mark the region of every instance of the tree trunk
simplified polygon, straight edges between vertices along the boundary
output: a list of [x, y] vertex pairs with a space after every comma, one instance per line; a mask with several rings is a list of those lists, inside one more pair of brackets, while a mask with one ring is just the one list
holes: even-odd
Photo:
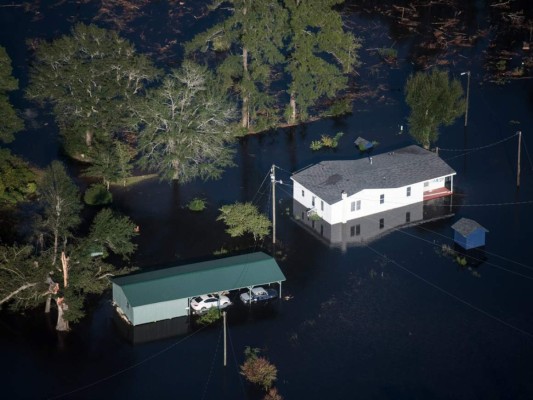
[[85, 135], [85, 139], [86, 145], [89, 149], [90, 148], [92, 144], [93, 135], [91, 131], [87, 130]]
[[[242, 91], [242, 125], [245, 129], [249, 127], [249, 100], [248, 95], [244, 89]], [[242, 55], [243, 59], [243, 80], [248, 80], [248, 64], [247, 60], [248, 56], [248, 51], [246, 47], [243, 47], [243, 51]]]
[[64, 319], [64, 312], [68, 309], [68, 305], [64, 302], [64, 298], [60, 297], [56, 299], [56, 300], [56, 301], [58, 312], [56, 327], [56, 331], [66, 332], [70, 330], [69, 326], [69, 322]]
[[296, 103], [295, 96], [294, 92], [291, 92], [290, 98], [290, 102], [291, 114], [289, 122], [291, 123], [295, 123], [296, 121]]
[[45, 308], [45, 312], [46, 314], [50, 313], [51, 305], [51, 295], [48, 295], [46, 299]]

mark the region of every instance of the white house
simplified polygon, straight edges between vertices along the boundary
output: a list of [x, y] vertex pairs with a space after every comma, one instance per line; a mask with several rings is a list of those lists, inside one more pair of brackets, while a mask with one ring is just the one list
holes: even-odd
[[311, 213], [316, 214], [329, 224], [345, 223], [350, 220], [374, 214], [426, 200], [453, 194], [453, 176], [457, 174], [453, 169], [434, 153], [415, 145], [411, 145], [394, 151], [356, 160], [324, 161], [306, 168], [292, 175], [293, 185], [293, 199], [303, 205]]

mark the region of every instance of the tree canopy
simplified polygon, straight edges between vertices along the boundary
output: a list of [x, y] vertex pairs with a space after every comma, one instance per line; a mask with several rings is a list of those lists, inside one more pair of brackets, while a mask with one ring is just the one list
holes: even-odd
[[[350, 33], [344, 30], [341, 15], [334, 7], [341, 4], [344, 0], [312, 0], [308, 1], [284, 0], [267, 2], [244, 0], [232, 0], [231, 14], [223, 21], [196, 36], [192, 41], [186, 44], [186, 51], [191, 56], [217, 53], [216, 58], [205, 58], [208, 63], [218, 62], [217, 71], [226, 89], [240, 95], [241, 125], [246, 129], [260, 130], [279, 122], [281, 117], [279, 110], [288, 109], [287, 119], [291, 122], [308, 119], [310, 110], [322, 100], [335, 98], [339, 91], [347, 87], [347, 76], [357, 64], [357, 50], [360, 46], [359, 41]], [[287, 86], [288, 97], [279, 96], [279, 87]], [[215, 9], [222, 3], [216, 2], [211, 9]]]
[[74, 322], [83, 317], [85, 300], [88, 294], [99, 294], [108, 286], [110, 276], [127, 272], [129, 268], [118, 269], [104, 260], [111, 253], [121, 256], [125, 259], [135, 251], [136, 245], [131, 241], [137, 234], [131, 220], [108, 209], [101, 210], [92, 221], [87, 235], [80, 236], [77, 227], [80, 220], [81, 205], [77, 188], [67, 174], [61, 163], [55, 161], [47, 169], [39, 189], [42, 205], [42, 220], [36, 228], [35, 233], [43, 232], [43, 237], [33, 245], [31, 240], [25, 245], [0, 246], [0, 306], [8, 305], [15, 310], [23, 310], [35, 307], [53, 298], [57, 306], [58, 314], [56, 330], [69, 330], [69, 322]]
[[418, 72], [410, 77], [405, 85], [406, 101], [411, 110], [408, 120], [410, 133], [417, 142], [427, 148], [437, 141], [439, 133], [439, 127], [443, 125], [447, 126], [452, 124], [458, 117], [464, 114], [465, 110], [465, 101], [463, 98], [463, 90], [459, 81], [455, 79], [450, 80], [447, 72], [435, 69], [430, 72]]
[[206, 68], [187, 62], [180, 69], [172, 71], [163, 81], [162, 86], [151, 89], [148, 93], [146, 101], [138, 104], [137, 114], [139, 122], [139, 146], [141, 154], [140, 165], [157, 172], [162, 179], [186, 182], [196, 178], [207, 179], [219, 178], [225, 168], [233, 165], [232, 159], [234, 151], [230, 145], [236, 140], [231, 123], [234, 118], [234, 109], [229, 103], [225, 96], [216, 90], [216, 83]]
[[96, 143], [108, 146], [130, 124], [131, 106], [144, 91], [146, 84], [156, 79], [159, 73], [146, 56], [137, 54], [132, 44], [115, 33], [95, 26], [79, 23], [73, 27], [71, 34], [63, 36], [51, 42], [41, 42], [37, 47], [30, 73], [30, 84], [27, 90], [27, 98], [42, 102], [50, 102], [53, 106], [53, 112], [64, 140], [63, 145], [70, 156], [88, 157], [92, 146]]
[[24, 129], [24, 122], [17, 114], [8, 97], [9, 93], [18, 89], [18, 80], [12, 76], [12, 71], [11, 60], [4, 47], [0, 46], [0, 130], [0, 141], [8, 143], [14, 140], [14, 136], [13, 134]]
[[220, 208], [221, 213], [217, 219], [224, 222], [227, 226], [226, 232], [233, 237], [238, 237], [248, 233], [252, 234], [255, 241], [260, 240], [267, 236], [270, 233], [271, 223], [267, 216], [260, 213], [256, 206], [248, 202], [246, 203], [237, 203], [230, 205], [225, 205]]

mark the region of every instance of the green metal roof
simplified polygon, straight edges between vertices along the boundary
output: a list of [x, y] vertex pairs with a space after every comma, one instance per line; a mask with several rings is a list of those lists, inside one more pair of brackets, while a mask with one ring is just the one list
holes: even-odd
[[276, 262], [273, 258], [261, 252], [247, 254], [191, 264], [113, 278], [113, 283], [121, 287], [129, 302], [133, 307], [177, 299], [193, 297], [198, 295], [218, 292], [283, 281], [286, 279]]

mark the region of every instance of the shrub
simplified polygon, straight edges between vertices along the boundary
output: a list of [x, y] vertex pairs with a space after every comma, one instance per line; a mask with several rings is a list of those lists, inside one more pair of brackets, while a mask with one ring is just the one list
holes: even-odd
[[89, 205], [103, 205], [108, 204], [112, 202], [112, 195], [103, 184], [93, 184], [85, 191], [84, 198], [85, 203]]
[[312, 141], [310, 147], [313, 150], [318, 150], [322, 148], [323, 147], [336, 148], [340, 139], [344, 134], [343, 132], [338, 132], [333, 138], [329, 135], [322, 135], [321, 140], [319, 141]]
[[277, 378], [277, 368], [265, 358], [259, 356], [259, 349], [247, 347], [245, 350], [246, 359], [243, 365], [241, 365], [241, 374], [251, 383], [259, 385], [266, 391], [270, 389], [273, 383]]
[[206, 203], [204, 199], [196, 198], [195, 198], [189, 202], [187, 206], [189, 210], [196, 212], [200, 212], [206, 209]]
[[203, 314], [197, 319], [197, 323], [203, 325], [208, 325], [220, 319], [221, 317], [221, 313], [219, 309], [215, 308], [210, 308], [208, 311]]

